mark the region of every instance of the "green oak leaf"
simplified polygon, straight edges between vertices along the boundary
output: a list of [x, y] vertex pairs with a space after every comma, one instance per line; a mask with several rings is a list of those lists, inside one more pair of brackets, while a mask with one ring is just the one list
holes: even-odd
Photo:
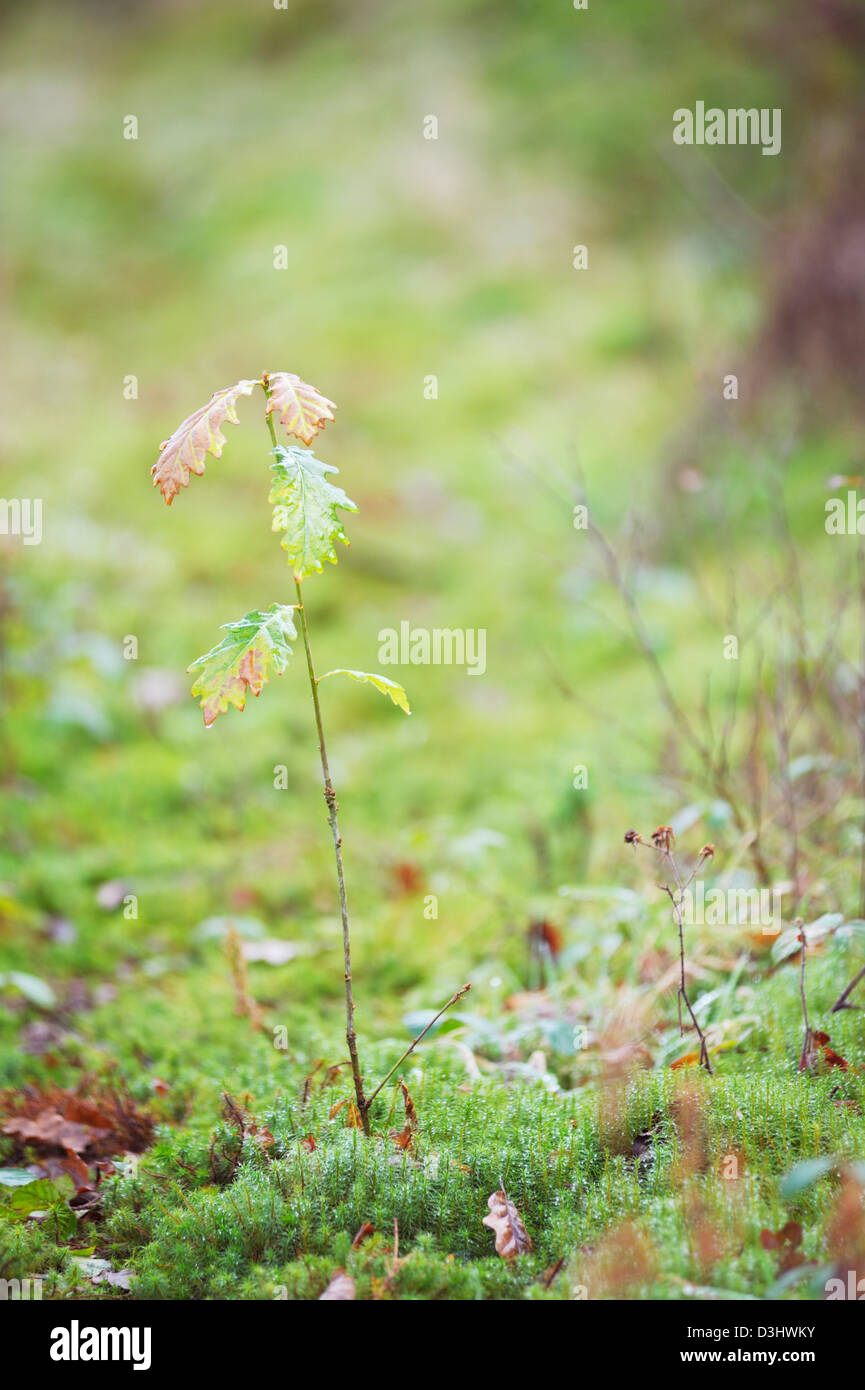
[[406, 693], [403, 687], [397, 683], [382, 675], [343, 668], [336, 668], [318, 679], [322, 680], [335, 675], [345, 675], [357, 681], [371, 684], [377, 689], [388, 696], [394, 704], [400, 707], [407, 714], [411, 713]]
[[336, 563], [335, 542], [349, 543], [336, 509], [355, 512], [357, 507], [341, 488], [330, 482], [327, 475], [338, 473], [337, 469], [317, 459], [310, 450], [279, 446], [273, 451], [279, 460], [272, 465], [273, 481], [268, 500], [274, 505], [272, 530], [283, 533], [281, 542], [297, 580], [322, 570], [324, 561]]
[[188, 668], [188, 672], [199, 671], [191, 690], [192, 696], [201, 696], [200, 704], [204, 712], [204, 724], [209, 727], [232, 704], [242, 712], [248, 689], [257, 697], [273, 673], [279, 675], [284, 672], [292, 651], [289, 642], [297, 638], [292, 606], [274, 604], [267, 612], [252, 611], [238, 621], [221, 626], [227, 635], [212, 650], [195, 660]]

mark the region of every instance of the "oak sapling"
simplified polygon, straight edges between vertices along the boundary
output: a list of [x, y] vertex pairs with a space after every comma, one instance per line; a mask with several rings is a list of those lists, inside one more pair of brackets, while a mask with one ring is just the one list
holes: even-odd
[[221, 430], [226, 421], [237, 424], [236, 402], [261, 386], [265, 399], [264, 415], [275, 458], [268, 501], [273, 506], [272, 530], [279, 534], [293, 572], [296, 603], [276, 603], [222, 626], [227, 636], [187, 668], [196, 675], [191, 694], [199, 697], [208, 728], [231, 704], [242, 712], [248, 691], [258, 696], [271, 677], [285, 672], [299, 628], [304, 647], [314, 716], [318, 738], [327, 817], [332, 834], [343, 937], [347, 1039], [359, 1120], [366, 1134], [370, 1133], [369, 1108], [379, 1088], [366, 1100], [354, 1025], [350, 936], [337, 801], [330, 774], [319, 697], [319, 684], [330, 676], [342, 676], [373, 685], [408, 715], [410, 711], [404, 687], [382, 675], [341, 668], [316, 676], [302, 587], [304, 579], [321, 571], [325, 562], [337, 563], [336, 542], [348, 544], [339, 512], [356, 512], [355, 503], [331, 480], [338, 470], [317, 458], [310, 448], [278, 444], [274, 421], [276, 416], [288, 434], [307, 446], [333, 417], [334, 403], [292, 373], [268, 373], [215, 392], [208, 404], [191, 414], [163, 444], [151, 472], [167, 504], [205, 468], [205, 455], [220, 458], [226, 439]]
[[625, 842], [634, 846], [640, 845], [657, 852], [670, 868], [674, 884], [664, 883], [658, 885], [670, 898], [674, 922], [678, 931], [680, 951], [680, 980], [677, 995], [680, 1034], [684, 1036], [682, 1008], [684, 1002], [700, 1040], [699, 1063], [712, 1075], [706, 1039], [689, 1000], [686, 987], [684, 940], [684, 923], [685, 893], [708, 859], [714, 857], [714, 847], [708, 844], [703, 846], [688, 876], [683, 876], [673, 850], [675, 836], [670, 826], [658, 826], [647, 842], [635, 829], [628, 830], [624, 836]]

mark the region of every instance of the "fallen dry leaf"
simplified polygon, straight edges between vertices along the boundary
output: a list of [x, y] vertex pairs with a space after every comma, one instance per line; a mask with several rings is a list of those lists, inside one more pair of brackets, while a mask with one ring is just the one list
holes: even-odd
[[483, 1218], [483, 1224], [495, 1232], [495, 1249], [506, 1260], [531, 1251], [534, 1247], [515, 1205], [510, 1200], [502, 1187], [489, 1196], [488, 1203], [491, 1213]]
[[319, 1301], [354, 1301], [356, 1297], [356, 1289], [354, 1281], [343, 1269], [339, 1269], [334, 1274], [325, 1290], [319, 1297]]
[[550, 1288], [555, 1281], [565, 1264], [565, 1257], [562, 1256], [551, 1266], [540, 1275], [538, 1282], [545, 1288]]
[[417, 1129], [418, 1121], [417, 1113], [411, 1096], [402, 1078], [399, 1082], [404, 1102], [404, 1109], [406, 1124], [413, 1130]]
[[88, 1161], [130, 1151], [141, 1152], [148, 1148], [153, 1139], [153, 1119], [129, 1096], [113, 1089], [94, 1087], [92, 1083], [87, 1086], [87, 1095], [55, 1087], [29, 1089], [23, 1094], [5, 1091], [0, 1098], [0, 1110], [10, 1116], [2, 1130], [23, 1145], [32, 1145], [38, 1150], [59, 1150], [67, 1154], [85, 1155]]
[[110, 1131], [69, 1120], [54, 1110], [46, 1109], [33, 1118], [21, 1117], [8, 1121], [3, 1132], [27, 1143], [31, 1142], [48, 1146], [61, 1148], [73, 1153], [82, 1153], [93, 1143], [105, 1137]]
[[801, 1226], [797, 1221], [790, 1220], [776, 1233], [764, 1227], [760, 1233], [761, 1246], [767, 1251], [774, 1250], [779, 1251], [778, 1272], [779, 1276], [808, 1262], [797, 1248], [802, 1245], [803, 1231]]
[[371, 1222], [364, 1222], [357, 1232], [352, 1242], [351, 1248], [356, 1249], [367, 1239], [375, 1233], [376, 1228]]

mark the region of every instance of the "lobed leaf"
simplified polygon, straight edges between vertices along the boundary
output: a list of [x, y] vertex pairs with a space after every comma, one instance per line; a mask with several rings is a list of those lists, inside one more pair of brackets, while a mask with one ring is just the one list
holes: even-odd
[[337, 469], [317, 459], [311, 451], [279, 447], [274, 451], [279, 461], [271, 466], [274, 477], [268, 500], [274, 506], [272, 530], [283, 533], [281, 543], [293, 568], [295, 578], [300, 579], [321, 570], [325, 561], [336, 563], [335, 541], [349, 544], [336, 508], [356, 512], [357, 507], [342, 489], [330, 482], [327, 475], [338, 473]]
[[192, 696], [200, 696], [205, 725], [209, 727], [232, 703], [238, 710], [243, 711], [248, 689], [257, 697], [273, 672], [278, 675], [284, 672], [292, 651], [289, 642], [297, 638], [292, 607], [275, 604], [265, 613], [258, 611], [247, 613], [241, 620], [221, 626], [227, 635], [209, 652], [195, 660], [187, 670], [200, 672], [191, 689]]
[[155, 486], [159, 488], [168, 506], [183, 487], [188, 486], [191, 473], [203, 475], [205, 454], [220, 458], [226, 439], [221, 428], [226, 421], [237, 424], [236, 403], [240, 395], [249, 395], [260, 380], [244, 380], [214, 393], [209, 402], [184, 420], [171, 436], [160, 445], [161, 452], [157, 461], [151, 468]]
[[263, 375], [262, 381], [268, 394], [266, 416], [276, 411], [286, 432], [309, 445], [317, 433], [324, 428], [327, 422], [334, 420], [335, 403], [327, 399], [314, 387], [304, 382], [296, 374], [281, 372]]
[[357, 681], [370, 684], [390, 698], [393, 703], [403, 709], [407, 714], [411, 713], [406, 693], [403, 687], [397, 683], [382, 675], [343, 668], [337, 668], [320, 677], [319, 681], [335, 675], [345, 675]]
[[489, 1196], [488, 1203], [490, 1214], [482, 1219], [482, 1223], [495, 1232], [495, 1249], [506, 1260], [532, 1251], [533, 1245], [515, 1205], [501, 1188]]

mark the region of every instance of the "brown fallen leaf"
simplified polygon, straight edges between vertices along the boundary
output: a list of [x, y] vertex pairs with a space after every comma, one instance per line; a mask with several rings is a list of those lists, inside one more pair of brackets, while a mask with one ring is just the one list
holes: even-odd
[[565, 1264], [565, 1257], [562, 1256], [551, 1266], [540, 1275], [538, 1282], [545, 1288], [550, 1288], [555, 1281]]
[[398, 1131], [394, 1128], [389, 1130], [389, 1138], [401, 1149], [409, 1153], [414, 1153], [415, 1140], [418, 1123], [417, 1113], [411, 1096], [402, 1078], [399, 1083], [403, 1097], [405, 1120], [402, 1130]]
[[[836, 1067], [845, 1072], [851, 1070], [850, 1065], [845, 1058], [836, 1052], [829, 1046], [830, 1038], [829, 1034], [823, 1031], [815, 1031], [810, 1039], [814, 1047], [809, 1055], [804, 1055], [800, 1063], [799, 1071], [804, 1070], [809, 1063], [817, 1060], [818, 1054], [822, 1056], [823, 1063], [828, 1067]], [[854, 1071], [859, 1069], [853, 1066]]]
[[90, 1169], [77, 1153], [68, 1153], [64, 1159], [60, 1160], [57, 1166], [60, 1172], [65, 1173], [72, 1177], [78, 1191], [92, 1189], [95, 1185]]
[[27, 1143], [31, 1142], [64, 1149], [73, 1153], [82, 1153], [93, 1143], [105, 1137], [110, 1131], [69, 1120], [54, 1110], [46, 1109], [34, 1117], [21, 1117], [8, 1121], [3, 1132]]
[[310, 1132], [301, 1142], [300, 1147], [310, 1153], [314, 1151], [316, 1147], [316, 1141], [314, 1136]]
[[527, 931], [530, 947], [538, 952], [548, 952], [554, 959], [558, 957], [563, 947], [563, 937], [561, 931], [553, 924], [545, 920], [537, 920], [531, 922]]
[[495, 1232], [495, 1249], [505, 1259], [510, 1259], [533, 1250], [533, 1245], [515, 1205], [508, 1198], [503, 1185], [487, 1199], [491, 1214], [484, 1217], [482, 1223]]
[[367, 1221], [361, 1225], [352, 1242], [351, 1248], [356, 1249], [367, 1239], [375, 1233], [376, 1227], [371, 1223]]
[[790, 1220], [776, 1233], [764, 1227], [760, 1233], [761, 1246], [767, 1251], [774, 1250], [779, 1251], [778, 1274], [781, 1275], [808, 1262], [797, 1248], [802, 1245], [803, 1231], [801, 1226], [797, 1221]]
[[354, 1301], [356, 1297], [356, 1289], [354, 1281], [351, 1276], [347, 1275], [343, 1269], [338, 1269], [332, 1277], [326, 1288], [320, 1296], [318, 1301]]
[[424, 878], [423, 871], [414, 863], [407, 861], [398, 861], [389, 868], [396, 891], [406, 895], [421, 893], [424, 887]]

